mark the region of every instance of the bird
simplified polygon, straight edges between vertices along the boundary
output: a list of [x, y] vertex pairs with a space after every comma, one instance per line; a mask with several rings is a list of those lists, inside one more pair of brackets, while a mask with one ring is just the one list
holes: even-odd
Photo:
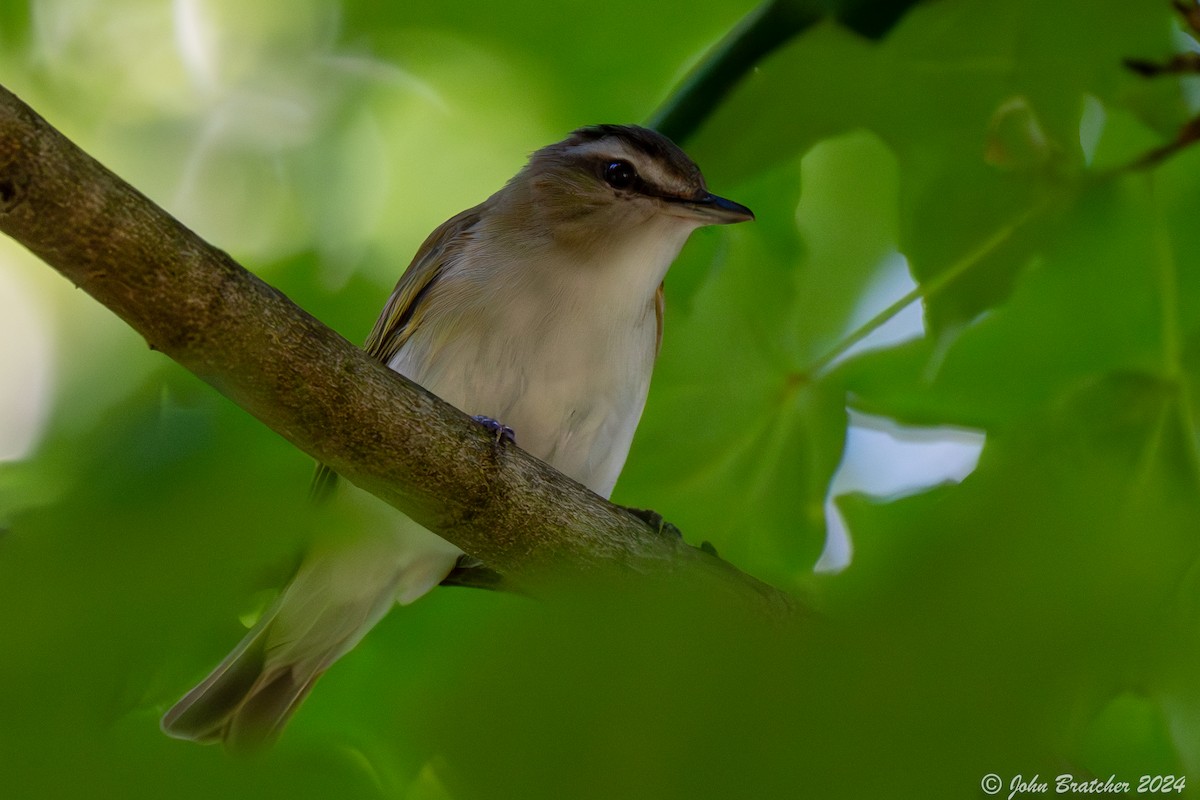
[[[479, 420], [502, 439], [514, 437], [519, 446], [607, 499], [616, 485], [642, 413], [663, 335], [664, 277], [692, 232], [702, 226], [754, 220], [749, 208], [711, 193], [698, 166], [664, 134], [635, 125], [602, 124], [583, 127], [532, 154], [523, 168], [487, 200], [448, 219], [428, 236], [393, 289], [363, 347], [373, 357]], [[319, 677], [397, 604], [405, 606], [432, 590], [459, 567], [477, 565], [461, 550], [396, 512], [394, 525], [320, 548], [307, 555], [294, 577], [230, 654], [162, 717], [161, 728], [169, 736], [251, 752], [273, 743]], [[313, 488], [321, 496], [335, 491], [336, 475], [319, 466]]]

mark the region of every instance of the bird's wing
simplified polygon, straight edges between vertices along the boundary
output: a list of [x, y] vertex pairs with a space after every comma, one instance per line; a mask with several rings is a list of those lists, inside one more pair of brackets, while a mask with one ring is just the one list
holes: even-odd
[[386, 364], [390, 362], [411, 336], [424, 299], [442, 274], [450, 254], [459, 249], [469, 240], [471, 230], [480, 218], [480, 207], [475, 207], [452, 217], [436, 229], [426, 240], [418, 251], [413, 261], [399, 280], [364, 344], [366, 352]]
[[[408, 340], [420, 318], [424, 299], [443, 273], [450, 256], [470, 240], [472, 230], [480, 218], [483, 205], [462, 212], [446, 221], [431, 233], [399, 280], [363, 345], [365, 352], [388, 365]], [[325, 464], [318, 464], [310, 488], [310, 495], [317, 500], [329, 495], [337, 483], [337, 474]]]

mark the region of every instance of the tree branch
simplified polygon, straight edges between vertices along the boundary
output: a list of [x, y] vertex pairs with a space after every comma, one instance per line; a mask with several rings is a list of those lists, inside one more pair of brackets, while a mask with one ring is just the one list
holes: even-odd
[[881, 39], [918, 0], [768, 0], [749, 14], [720, 42], [715, 46], [645, 124], [678, 142], [683, 142], [695, 132], [745, 75], [779, 47], [824, 19], [833, 18], [853, 31], [870, 39]]
[[564, 569], [588, 570], [614, 563], [641, 572], [685, 571], [718, 576], [720, 584], [781, 610], [793, 608], [788, 596], [657, 530], [514, 446], [499, 446], [463, 413], [378, 363], [199, 237], [86, 154], [7, 90], [0, 86], [0, 228], [114, 312], [158, 349], [203, 379], [290, 442], [507, 577], [525, 583]]

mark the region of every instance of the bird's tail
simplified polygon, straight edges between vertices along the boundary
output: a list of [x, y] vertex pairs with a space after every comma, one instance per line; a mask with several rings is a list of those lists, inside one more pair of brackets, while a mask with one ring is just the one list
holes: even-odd
[[311, 556], [270, 608], [224, 660], [165, 714], [160, 725], [169, 736], [205, 743], [222, 741], [233, 751], [253, 751], [273, 742], [322, 673], [361, 640], [397, 600], [406, 604], [427, 592], [453, 569], [460, 551], [439, 539], [440, 546], [412, 548], [412, 541], [380, 537], [367, 541], [359, 541]]

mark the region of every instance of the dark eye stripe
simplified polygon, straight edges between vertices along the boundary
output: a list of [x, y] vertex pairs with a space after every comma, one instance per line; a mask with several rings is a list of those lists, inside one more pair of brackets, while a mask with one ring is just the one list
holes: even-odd
[[[624, 192], [628, 192], [672, 202], [685, 202], [696, 199], [678, 195], [648, 182], [628, 160], [613, 156], [603, 156], [595, 161], [595, 169], [600, 179], [610, 186]], [[618, 163], [627, 165], [632, 171], [632, 178], [627, 184], [617, 185], [608, 179], [607, 170]]]

